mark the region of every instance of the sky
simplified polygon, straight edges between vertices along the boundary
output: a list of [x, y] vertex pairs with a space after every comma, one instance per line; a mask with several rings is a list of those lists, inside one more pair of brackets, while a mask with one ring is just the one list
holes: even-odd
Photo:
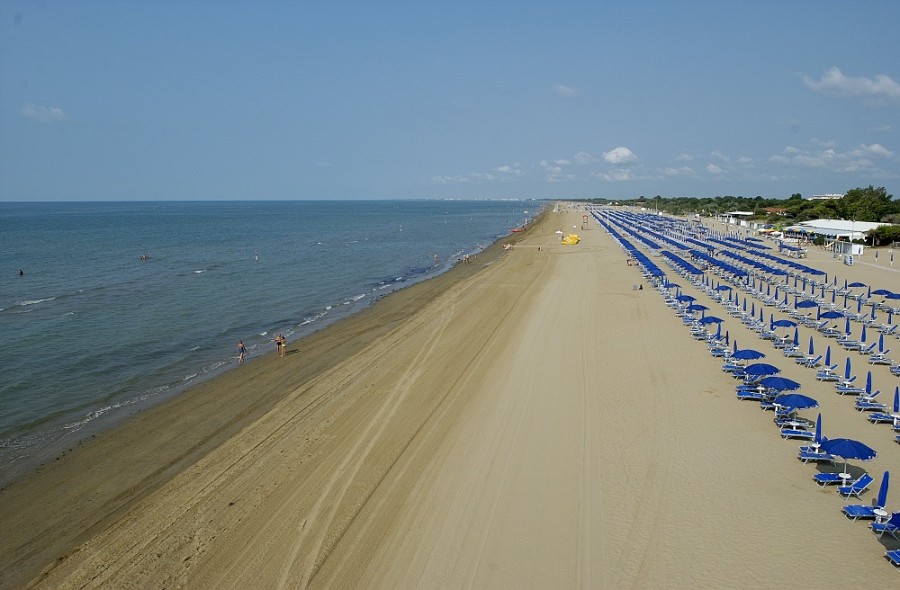
[[525, 198], [618, 198], [734, 195], [771, 198], [832, 193], [873, 185], [896, 195], [900, 185], [900, 2], [811, 0], [578, 2], [523, 0], [319, 1], [0, 1], [0, 201]]

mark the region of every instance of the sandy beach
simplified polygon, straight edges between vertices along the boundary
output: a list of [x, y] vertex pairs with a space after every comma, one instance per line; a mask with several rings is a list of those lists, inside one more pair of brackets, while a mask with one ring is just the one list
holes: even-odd
[[[850, 522], [839, 510], [848, 501], [811, 480], [818, 467], [797, 461], [798, 441], [783, 441], [768, 412], [734, 397], [735, 382], [646, 283], [613, 240], [596, 222], [581, 230], [581, 208], [546, 213], [505, 251], [498, 244], [446, 274], [391, 295], [361, 313], [289, 346], [287, 357], [256, 360], [91, 439], [0, 492], [0, 588], [773, 588], [795, 583], [824, 588], [897, 585], [900, 574], [882, 555], [900, 543], [875, 536], [865, 522]], [[786, 358], [730, 317], [723, 326], [742, 347], [758, 348], [821, 405], [801, 413], [812, 418], [821, 410], [826, 436], [857, 438], [879, 451], [876, 460], [849, 463], [877, 479], [861, 503], [869, 503], [885, 469], [900, 477], [900, 450], [888, 426], [874, 426], [830, 385]], [[899, 270], [865, 256], [849, 268], [819, 249], [809, 251], [808, 265], [868, 284], [900, 288]], [[862, 381], [868, 369], [888, 404], [899, 379], [850, 352]], [[833, 361], [842, 363], [849, 354], [818, 335], [817, 351], [831, 344]], [[583, 240], [575, 246], [561, 245], [556, 230], [576, 231]], [[888, 509], [900, 510], [900, 489], [888, 495]], [[893, 358], [900, 358], [900, 343], [892, 340]], [[724, 318], [720, 304], [704, 301]], [[684, 292], [707, 299], [688, 285]]]

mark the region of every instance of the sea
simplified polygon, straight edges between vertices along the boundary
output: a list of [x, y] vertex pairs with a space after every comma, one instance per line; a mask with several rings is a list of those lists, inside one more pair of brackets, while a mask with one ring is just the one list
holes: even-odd
[[291, 342], [366, 307], [388, 293], [444, 272], [466, 254], [474, 254], [535, 216], [545, 203], [532, 200], [386, 200], [382, 201], [304, 201], [0, 203], [0, 355], [0, 485], [6, 484], [48, 455], [140, 409], [179, 394], [192, 385], [237, 366], [237, 342], [244, 341], [248, 360], [275, 350], [271, 340], [280, 332]]

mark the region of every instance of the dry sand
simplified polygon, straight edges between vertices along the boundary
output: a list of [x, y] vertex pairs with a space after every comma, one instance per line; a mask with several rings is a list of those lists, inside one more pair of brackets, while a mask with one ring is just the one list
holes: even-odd
[[[734, 383], [651, 289], [632, 290], [642, 279], [608, 235], [593, 223], [577, 246], [562, 246], [553, 231], [580, 225], [582, 210], [545, 214], [508, 253], [494, 249], [448, 275], [390, 296], [368, 311], [289, 347], [289, 357], [250, 363], [71, 451], [66, 456], [0, 492], [0, 586], [47, 588], [772, 588], [795, 583], [816, 587], [895, 586], [900, 575], [883, 557], [885, 547], [863, 522], [851, 523], [840, 514], [843, 498], [812, 483], [816, 467], [796, 461], [797, 442], [781, 440], [769, 414], [735, 398]], [[873, 426], [844, 399], [731, 319], [724, 325], [743, 347], [755, 346], [820, 401], [826, 435], [860, 438], [880, 453], [864, 467], [879, 480], [885, 468], [900, 474], [900, 451], [887, 426]], [[851, 269], [814, 250], [809, 264], [887, 289], [900, 284], [900, 274], [865, 258]], [[885, 367], [874, 367], [873, 382], [889, 397], [898, 381]], [[855, 372], [865, 378], [864, 358], [854, 353]], [[887, 506], [900, 510], [900, 492], [893, 491]], [[846, 353], [833, 347], [832, 358], [843, 363]]]

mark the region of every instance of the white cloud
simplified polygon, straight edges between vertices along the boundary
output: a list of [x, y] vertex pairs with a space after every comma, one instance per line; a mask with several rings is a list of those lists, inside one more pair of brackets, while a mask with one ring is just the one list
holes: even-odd
[[24, 117], [37, 119], [42, 122], [52, 122], [69, 120], [66, 114], [60, 107], [49, 107], [42, 105], [36, 105], [31, 103], [27, 103], [19, 110]]
[[713, 174], [722, 174], [723, 170], [722, 168], [715, 164], [710, 163], [705, 166], [705, 170], [710, 173]]
[[622, 182], [635, 179], [635, 176], [632, 171], [628, 169], [621, 168], [612, 170], [607, 173], [598, 173], [593, 175], [597, 177], [610, 182]]
[[880, 74], [871, 79], [863, 76], [845, 76], [838, 67], [832, 67], [825, 72], [820, 80], [814, 80], [807, 76], [803, 76], [803, 81], [811, 90], [834, 96], [857, 97], [896, 100], [900, 100], [900, 84], [885, 74]]
[[603, 153], [603, 159], [610, 164], [624, 164], [634, 162], [638, 160], [638, 157], [629, 148], [620, 146]]
[[693, 161], [695, 157], [691, 154], [687, 153], [682, 153], [675, 159], [678, 161]]
[[753, 158], [746, 156], [742, 156], [737, 159], [737, 163], [746, 166], [752, 165], [754, 161]]
[[879, 143], [867, 145], [863, 144], [847, 151], [840, 151], [832, 147], [813, 151], [802, 150], [792, 146], [785, 147], [782, 154], [773, 155], [769, 158], [770, 162], [787, 166], [843, 172], [854, 172], [865, 171], [873, 173], [879, 173], [884, 172], [876, 165], [876, 160], [894, 161], [896, 154]]
[[553, 89], [556, 94], [562, 97], [571, 98], [579, 95], [579, 91], [575, 88], [560, 84], [556, 83], [558, 84], [554, 84]]
[[685, 166], [677, 168], [667, 167], [662, 170], [662, 174], [667, 177], [684, 176], [695, 176], [695, 171], [691, 167]]
[[580, 165], [586, 165], [597, 161], [597, 158], [586, 152], [582, 151], [577, 153], [574, 158], [576, 163]]
[[522, 177], [525, 173], [520, 169], [518, 164], [511, 165], [503, 165], [495, 169], [496, 171], [508, 176], [513, 177]]
[[[563, 182], [574, 179], [574, 175], [565, 173], [562, 166], [568, 164], [568, 162], [564, 160], [558, 160], [552, 163], [545, 160], [543, 160], [538, 163], [545, 171], [547, 174], [545, 178], [546, 182]], [[561, 165], [559, 164], [563, 161], [565, 164]]]
[[713, 150], [715, 151], [711, 152], [710, 156], [718, 159], [724, 162], [730, 162], [730, 158], [722, 152], [718, 150]]

